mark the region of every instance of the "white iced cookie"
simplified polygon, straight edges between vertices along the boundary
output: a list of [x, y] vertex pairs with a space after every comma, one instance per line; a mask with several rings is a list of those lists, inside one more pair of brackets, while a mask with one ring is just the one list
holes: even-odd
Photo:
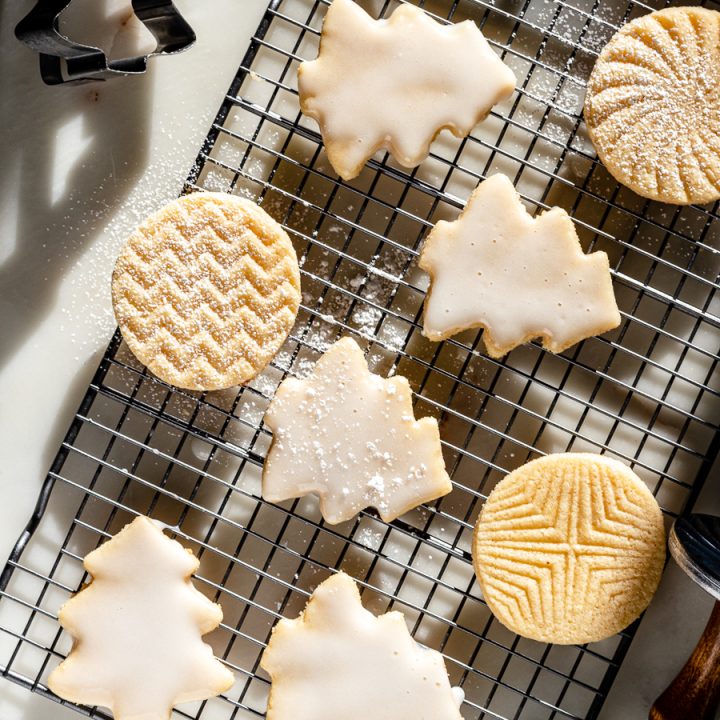
[[510, 95], [515, 87], [515, 75], [492, 50], [479, 29], [471, 20], [452, 25], [442, 25], [413, 5], [402, 5], [387, 19], [375, 20], [351, 0], [334, 0], [327, 12], [323, 25], [318, 59], [299, 65], [298, 85], [301, 111], [319, 123], [329, 160], [340, 176], [347, 180], [357, 176], [367, 160], [380, 148], [388, 150], [398, 162], [407, 167], [416, 167], [428, 156], [430, 142], [445, 127], [458, 137], [464, 137], [496, 104]]
[[601, 251], [584, 255], [572, 221], [564, 210], [555, 207], [533, 218], [526, 211], [510, 180], [498, 173], [478, 185], [456, 222], [439, 221], [427, 237], [419, 259], [419, 266], [430, 274], [431, 281], [425, 305], [423, 334], [432, 340], [439, 341], [470, 328], [485, 328], [484, 340], [488, 355], [497, 359], [516, 347], [537, 337], [542, 338], [544, 348], [557, 353], [585, 338], [599, 334], [618, 326], [621, 320], [613, 292], [607, 254]]
[[325, 520], [333, 524], [348, 520], [368, 506], [375, 507], [384, 521], [390, 521], [421, 504], [449, 493], [452, 486], [444, 467], [437, 422], [431, 418], [414, 419], [409, 383], [405, 377], [397, 376], [386, 379], [371, 373], [359, 346], [351, 338], [343, 338], [332, 346], [318, 361], [307, 379], [288, 378], [280, 385], [263, 421], [275, 433], [263, 470], [263, 497], [273, 503], [314, 493], [320, 497], [320, 509]]
[[111, 708], [116, 720], [161, 720], [170, 717], [171, 708], [179, 703], [210, 698], [230, 688], [234, 680], [232, 673], [213, 657], [212, 649], [200, 637], [216, 628], [222, 620], [222, 609], [194, 588], [189, 578], [199, 565], [197, 558], [177, 542], [166, 537], [150, 519], [139, 516], [112, 539], [85, 557], [84, 566], [93, 577], [92, 582], [63, 606], [59, 613], [59, 622], [75, 639], [71, 653], [50, 675], [47, 686], [56, 694], [68, 701]]
[[356, 584], [349, 576], [339, 573], [326, 580], [313, 593], [303, 613], [296, 620], [282, 619], [274, 627], [270, 641], [261, 659], [261, 667], [270, 674], [272, 680], [266, 720], [440, 720], [461, 720], [457, 698], [451, 687], [442, 656], [436, 651], [422, 648], [412, 639], [401, 612], [393, 611], [377, 617], [363, 608]]

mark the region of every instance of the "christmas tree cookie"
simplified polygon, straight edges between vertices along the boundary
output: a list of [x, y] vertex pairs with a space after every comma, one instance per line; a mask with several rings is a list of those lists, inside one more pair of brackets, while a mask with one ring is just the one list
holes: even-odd
[[272, 681], [266, 720], [436, 720], [462, 720], [458, 707], [462, 694], [453, 692], [441, 653], [418, 646], [410, 635], [403, 615], [395, 611], [377, 617], [363, 607], [356, 584], [347, 574], [339, 573], [322, 583], [313, 593], [303, 613], [295, 620], [281, 619], [274, 628], [270, 641], [261, 659], [261, 667], [270, 674]]
[[233, 683], [233, 674], [213, 657], [212, 649], [200, 637], [217, 627], [223, 618], [220, 606], [211, 602], [191, 585], [190, 576], [200, 566], [197, 558], [177, 542], [166, 537], [158, 526], [148, 518], [140, 516], [109, 541], [85, 557], [84, 566], [93, 578], [91, 583], [62, 607], [59, 613], [59, 622], [75, 639], [70, 655], [49, 675], [48, 686], [53, 692], [68, 701], [111, 708], [116, 720], [164, 720], [169, 717], [172, 707], [179, 703], [209, 698], [229, 689]]
[[407, 167], [416, 167], [427, 157], [431, 142], [442, 129], [448, 129], [458, 137], [464, 137], [488, 114], [493, 106], [511, 94], [516, 82], [514, 74], [491, 49], [477, 25], [472, 20], [444, 26], [413, 5], [401, 5], [386, 19], [375, 20], [352, 0], [334, 0], [324, 18], [318, 59], [301, 64], [297, 75], [301, 111], [318, 122], [330, 162], [339, 175], [346, 180], [356, 177], [367, 160], [380, 148], [388, 150], [399, 163]]
[[280, 386], [263, 420], [275, 435], [263, 470], [263, 497], [273, 503], [314, 493], [320, 497], [320, 509], [325, 520], [333, 524], [348, 520], [368, 506], [375, 507], [384, 521], [391, 521], [414, 507], [447, 494], [452, 487], [444, 466], [437, 422], [432, 418], [414, 419], [410, 386], [406, 378], [397, 376], [385, 379], [370, 372], [361, 349], [351, 338], [342, 338], [320, 358], [309, 377], [304, 379], [288, 378]]
[[431, 340], [439, 341], [470, 328], [484, 327], [484, 342], [489, 356], [498, 359], [514, 348], [537, 337], [542, 338], [544, 348], [557, 353], [584, 339], [617, 327], [621, 320], [613, 292], [608, 257], [602, 250], [584, 255], [571, 218], [563, 209], [554, 207], [534, 218], [527, 213], [509, 178], [499, 173], [480, 183], [473, 193], [459, 218], [453, 222], [439, 221], [426, 239], [418, 266], [430, 274], [431, 281], [425, 305], [423, 334]]

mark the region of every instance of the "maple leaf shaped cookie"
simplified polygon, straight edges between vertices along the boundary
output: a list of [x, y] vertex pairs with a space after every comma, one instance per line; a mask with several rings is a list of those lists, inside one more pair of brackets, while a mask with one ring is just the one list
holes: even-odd
[[363, 608], [356, 583], [348, 576], [341, 572], [322, 583], [313, 593], [303, 613], [296, 620], [282, 619], [274, 627], [270, 641], [261, 659], [261, 667], [270, 674], [272, 680], [266, 720], [461, 720], [458, 704], [450, 684], [442, 656], [436, 651], [422, 648], [412, 639], [402, 614], [394, 610], [378, 617]]
[[600, 334], [618, 326], [621, 320], [613, 292], [607, 254], [601, 251], [584, 255], [571, 218], [564, 210], [555, 207], [533, 218], [526, 211], [510, 180], [498, 173], [478, 185], [456, 222], [439, 221], [427, 237], [419, 259], [419, 266], [430, 274], [431, 281], [425, 305], [423, 335], [437, 342], [469, 328], [485, 328], [484, 341], [489, 356], [499, 358], [514, 348], [537, 337], [543, 338], [543, 348], [557, 353], [585, 338]]
[[442, 129], [448, 129], [458, 137], [464, 137], [488, 114], [493, 105], [508, 97], [515, 87], [515, 75], [492, 50], [476, 25], [470, 20], [453, 25], [442, 25], [413, 5], [401, 5], [388, 19], [374, 20], [351, 0], [333, 0], [324, 20], [318, 59], [300, 64], [298, 75], [298, 86], [302, 113], [318, 121], [330, 163], [343, 179], [348, 180], [357, 176], [367, 160], [380, 148], [388, 150], [405, 167], [416, 167], [427, 157], [431, 142]]
[[63, 606], [59, 613], [59, 622], [74, 638], [73, 648], [67, 658], [50, 675], [47, 686], [65, 700], [110, 708], [117, 720], [164, 720], [170, 716], [171, 708], [178, 703], [209, 698], [227, 690], [234, 682], [233, 674], [213, 657], [212, 649], [200, 637], [216, 628], [222, 620], [222, 610], [193, 587], [189, 577], [200, 566], [197, 558], [177, 542], [166, 537], [155, 523], [140, 515], [112, 539], [85, 557], [84, 566], [93, 577], [92, 582]]
[[375, 507], [384, 521], [390, 521], [414, 507], [447, 494], [452, 486], [444, 467], [437, 423], [433, 418], [414, 419], [409, 382], [402, 375], [385, 379], [370, 372], [361, 349], [351, 338], [343, 338], [332, 346], [318, 361], [307, 379], [288, 378], [281, 384], [264, 417], [264, 422], [275, 434], [263, 471], [263, 497], [272, 503], [316, 492], [320, 498], [320, 509], [325, 520], [333, 524], [348, 520], [368, 506]]

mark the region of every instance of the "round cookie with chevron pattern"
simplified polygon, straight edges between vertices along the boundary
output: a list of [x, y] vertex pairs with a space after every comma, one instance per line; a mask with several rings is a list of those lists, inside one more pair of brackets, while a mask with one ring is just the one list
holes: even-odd
[[146, 220], [130, 237], [117, 260], [112, 279], [112, 298], [116, 318], [124, 338], [134, 355], [161, 379], [173, 385], [192, 390], [217, 390], [248, 382], [263, 369], [279, 349], [294, 324], [300, 301], [300, 278], [297, 257], [291, 241], [281, 226], [256, 204], [244, 198], [218, 193], [195, 193], [171, 202]]
[[614, 635], [635, 620], [648, 605], [659, 583], [665, 560], [665, 532], [662, 514], [654, 497], [637, 475], [622, 463], [596, 454], [569, 453], [546, 456], [521, 466], [501, 481], [488, 497], [475, 528], [473, 550], [475, 570], [487, 604], [498, 619], [517, 634], [543, 642], [563, 644], [579, 644], [597, 641]]
[[643, 197], [675, 204], [707, 203], [720, 199], [720, 12], [700, 7], [671, 7], [635, 19], [624, 26], [612, 37], [599, 56], [588, 82], [584, 113], [589, 135], [602, 162], [617, 180]]

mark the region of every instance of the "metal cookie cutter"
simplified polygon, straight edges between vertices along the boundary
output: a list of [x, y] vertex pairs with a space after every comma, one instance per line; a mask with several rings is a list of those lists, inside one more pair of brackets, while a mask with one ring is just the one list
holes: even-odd
[[51, 85], [102, 80], [123, 75], [143, 73], [146, 69], [148, 58], [152, 56], [172, 54], [187, 49], [195, 42], [196, 36], [192, 28], [181, 15], [171, 0], [132, 0], [132, 7], [135, 14], [155, 38], [157, 43], [154, 51], [146, 55], [110, 60], [100, 48], [74, 42], [59, 31], [59, 16], [72, 0], [38, 0], [33, 8], [15, 27], [15, 36], [23, 43], [39, 54], [41, 76], [45, 83]]

